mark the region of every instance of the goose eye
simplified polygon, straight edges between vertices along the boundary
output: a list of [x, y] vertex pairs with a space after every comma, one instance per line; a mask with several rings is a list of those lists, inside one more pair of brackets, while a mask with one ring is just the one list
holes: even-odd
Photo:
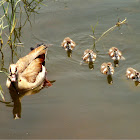
[[17, 72], [17, 68], [16, 67], [15, 72]]

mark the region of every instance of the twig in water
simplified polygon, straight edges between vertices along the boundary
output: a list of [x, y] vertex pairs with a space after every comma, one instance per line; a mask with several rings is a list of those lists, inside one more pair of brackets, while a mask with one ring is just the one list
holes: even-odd
[[[120, 27], [122, 25], [127, 23], [127, 19], [126, 18], [122, 21], [119, 21], [113, 26], [104, 32], [102, 34], [95, 42], [95, 44], [99, 41], [100, 41], [103, 36], [104, 36], [109, 32], [113, 31], [116, 27]], [[90, 38], [91, 36], [94, 40], [95, 38], [95, 37], [90, 35]]]

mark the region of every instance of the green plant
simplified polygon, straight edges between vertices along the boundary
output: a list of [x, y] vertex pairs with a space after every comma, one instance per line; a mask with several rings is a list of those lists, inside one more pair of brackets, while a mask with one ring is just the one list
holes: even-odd
[[[94, 41], [93, 46], [93, 50], [97, 48], [95, 48], [97, 41], [98, 43], [101, 39], [102, 38], [106, 35], [112, 31], [117, 27], [121, 27], [122, 25], [127, 23], [127, 19], [125, 18], [123, 21], [119, 20], [116, 24], [101, 34], [102, 35], [98, 37], [100, 38], [96, 38], [95, 35], [95, 30], [98, 23], [98, 21], [94, 28], [91, 26], [93, 34], [94, 35], [90, 35], [88, 36], [92, 37]], [[96, 51], [97, 51], [97, 50], [96, 49]]]
[[[43, 2], [43, 0], [0, 0], [0, 7], [2, 7], [3, 11], [3, 13], [0, 13], [0, 45], [1, 61], [1, 65], [0, 69], [1, 69], [0, 73], [4, 73], [8, 76], [9, 75], [5, 72], [3, 71], [7, 71], [3, 68], [4, 64], [4, 57], [3, 48], [8, 45], [10, 49], [11, 53], [11, 60], [13, 63], [13, 58], [15, 55], [18, 56], [17, 51], [17, 46], [23, 46], [23, 44], [21, 40], [21, 32], [26, 23], [29, 22], [32, 27], [32, 25], [30, 19], [31, 14], [33, 13], [38, 14], [38, 10], [40, 9], [40, 5], [42, 5], [47, 6], [41, 2]], [[5, 100], [3, 94], [4, 93], [0, 84], [0, 96], [1, 96], [3, 100]], [[9, 33], [7, 34], [3, 34], [3, 31], [6, 29], [4, 28], [8, 28]], [[5, 35], [7, 36], [7, 40], [3, 40], [3, 36]], [[24, 12], [26, 16], [26, 18], [22, 18], [23, 14]], [[6, 22], [6, 25], [4, 25], [4, 22]]]

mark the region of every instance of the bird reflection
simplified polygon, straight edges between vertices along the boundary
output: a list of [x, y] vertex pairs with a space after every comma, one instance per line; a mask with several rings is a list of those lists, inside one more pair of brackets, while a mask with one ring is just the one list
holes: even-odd
[[70, 50], [67, 50], [67, 56], [70, 57], [72, 56], [72, 50], [68, 49]]
[[93, 61], [89, 62], [88, 66], [89, 64], [89, 69], [92, 69], [90, 70], [94, 69], [94, 63], [92, 62]]
[[[31, 90], [25, 91], [20, 91], [19, 93], [13, 85], [11, 86], [10, 86], [9, 90], [11, 98], [12, 98], [12, 102], [14, 103], [13, 106], [13, 118], [16, 119], [20, 119], [21, 117], [21, 109], [22, 111], [21, 99], [26, 95], [30, 95], [38, 93], [39, 91], [48, 86], [43, 86], [41, 85]], [[56, 82], [54, 81], [56, 80], [52, 81], [49, 82], [53, 83]]]
[[135, 86], [138, 86], [140, 82], [139, 81], [135, 81]]
[[108, 84], [112, 84], [113, 82], [112, 75], [107, 75], [107, 78]]
[[114, 60], [114, 67], [119, 67], [119, 60]]

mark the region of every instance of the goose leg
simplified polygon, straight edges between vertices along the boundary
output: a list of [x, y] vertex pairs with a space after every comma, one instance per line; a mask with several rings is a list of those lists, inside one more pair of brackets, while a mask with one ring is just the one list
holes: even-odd
[[47, 71], [46, 73], [46, 77], [44, 83], [43, 87], [44, 85], [44, 87], [48, 87], [52, 86], [52, 83], [48, 80], [47, 75]]

